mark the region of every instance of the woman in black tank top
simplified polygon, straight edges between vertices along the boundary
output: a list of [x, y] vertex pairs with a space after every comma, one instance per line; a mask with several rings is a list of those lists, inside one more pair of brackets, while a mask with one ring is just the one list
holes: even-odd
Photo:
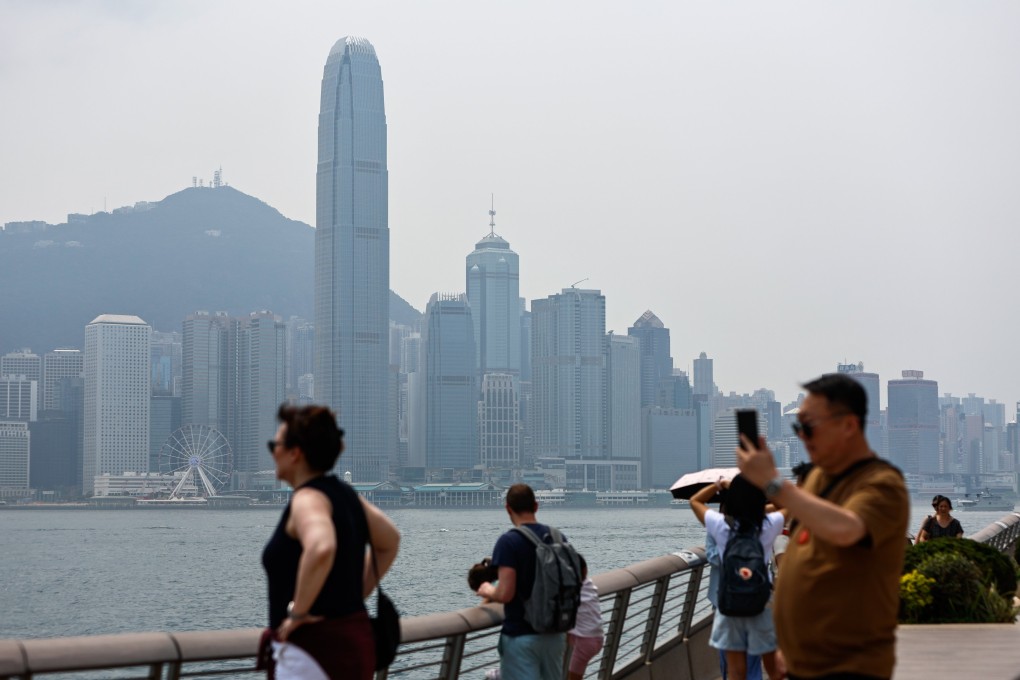
[[334, 413], [322, 406], [291, 407], [281, 406], [277, 415], [281, 423], [275, 438], [269, 442], [278, 478], [288, 483], [295, 491], [261, 557], [268, 577], [269, 625], [273, 632], [272, 652], [277, 680], [317, 678], [371, 678], [375, 670], [374, 643], [364, 600], [375, 586], [375, 575], [365, 548], [372, 541], [380, 577], [387, 571], [396, 557], [400, 535], [391, 521], [373, 505], [361, 499], [352, 488], [327, 471], [331, 470], [343, 449], [343, 432], [337, 426]]
[[936, 512], [935, 516], [927, 516], [917, 536], [917, 543], [925, 542], [934, 538], [948, 537], [959, 538], [963, 536], [963, 529], [959, 521], [951, 516], [952, 504], [950, 499], [942, 495], [937, 495], [933, 498], [932, 505]]

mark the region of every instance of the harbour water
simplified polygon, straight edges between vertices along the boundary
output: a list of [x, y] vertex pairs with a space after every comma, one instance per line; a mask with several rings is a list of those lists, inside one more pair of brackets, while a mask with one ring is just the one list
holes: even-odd
[[[162, 630], [181, 631], [254, 627], [265, 625], [265, 583], [260, 561], [262, 548], [279, 519], [280, 508], [240, 510], [1, 510], [0, 520], [0, 638], [35, 638]], [[464, 510], [388, 509], [403, 534], [401, 554], [383, 585], [404, 615], [411, 616], [474, 606], [478, 601], [465, 584], [468, 567], [490, 553], [497, 536], [510, 526], [505, 510], [497, 508]], [[540, 520], [560, 527], [585, 556], [594, 574], [703, 543], [704, 531], [687, 508], [550, 508], [539, 511]], [[1004, 511], [957, 513], [967, 533], [975, 532], [1002, 516]], [[913, 505], [909, 531], [914, 532], [931, 509], [924, 502]]]

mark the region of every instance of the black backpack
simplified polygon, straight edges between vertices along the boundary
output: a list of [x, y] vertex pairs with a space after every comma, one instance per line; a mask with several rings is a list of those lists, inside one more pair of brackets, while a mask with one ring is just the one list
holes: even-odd
[[580, 561], [578, 554], [557, 529], [550, 527], [545, 541], [541, 540], [529, 527], [522, 525], [513, 528], [535, 545], [535, 576], [531, 595], [524, 603], [524, 620], [538, 633], [565, 632], [571, 630], [575, 624], [582, 583]]
[[763, 612], [771, 596], [771, 584], [760, 536], [760, 529], [741, 530], [732, 517], [726, 515], [726, 521], [730, 528], [730, 534], [722, 556], [722, 568], [718, 601], [718, 610], [726, 616], [745, 617], [755, 616]]

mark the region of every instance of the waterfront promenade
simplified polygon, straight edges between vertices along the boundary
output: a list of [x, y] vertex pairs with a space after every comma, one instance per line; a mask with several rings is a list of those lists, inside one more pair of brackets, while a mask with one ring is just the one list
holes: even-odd
[[[708, 578], [703, 550], [697, 548], [659, 557], [596, 575], [606, 629], [606, 644], [602, 654], [593, 661], [586, 677], [608, 680], [713, 680], [719, 677], [716, 652], [707, 645], [713, 615], [706, 598]], [[82, 678], [141, 678], [175, 680], [182, 677], [259, 678], [252, 665], [260, 630], [251, 629], [185, 633], [150, 633], [30, 640], [0, 640], [0, 680], [45, 677], [49, 673], [79, 671]], [[898, 680], [971, 678], [1013, 680], [1020, 678], [1020, 625], [971, 625], [901, 626], [898, 631], [897, 666], [893, 677]], [[499, 663], [495, 648], [502, 616], [501, 605], [488, 605], [403, 619], [401, 652], [389, 670], [378, 674], [376, 678], [478, 678]], [[1010, 513], [970, 537], [1005, 551], [1020, 541], [1020, 513]]]

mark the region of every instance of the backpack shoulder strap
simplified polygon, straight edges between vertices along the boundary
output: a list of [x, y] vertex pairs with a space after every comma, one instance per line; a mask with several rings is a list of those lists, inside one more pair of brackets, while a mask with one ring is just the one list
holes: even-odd
[[536, 546], [540, 545], [543, 543], [533, 530], [523, 525], [519, 526], [514, 526], [513, 529], [527, 538], [530, 542]]

